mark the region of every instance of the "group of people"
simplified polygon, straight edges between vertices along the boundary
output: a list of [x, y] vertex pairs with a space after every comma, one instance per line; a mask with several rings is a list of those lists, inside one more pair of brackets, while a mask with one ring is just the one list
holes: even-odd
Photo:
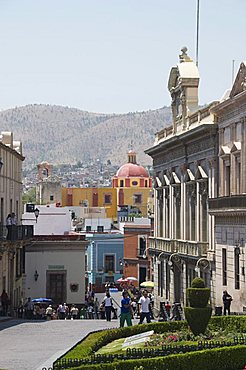
[[[134, 316], [134, 312], [132, 304], [133, 303], [133, 299], [129, 297], [129, 293], [127, 290], [123, 290], [121, 304], [120, 326], [120, 327], [124, 327], [125, 321], [127, 325], [128, 326], [132, 326], [132, 319]], [[137, 303], [140, 315], [139, 324], [140, 324], [144, 323], [145, 318], [147, 323], [151, 323], [151, 313], [152, 303], [151, 298], [147, 290], [144, 290], [142, 295], [139, 299]]]

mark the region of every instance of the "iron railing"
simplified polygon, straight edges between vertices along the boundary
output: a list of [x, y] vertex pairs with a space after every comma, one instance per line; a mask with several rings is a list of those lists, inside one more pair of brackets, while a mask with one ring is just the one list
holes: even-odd
[[234, 196], [229, 196], [214, 198], [209, 199], [208, 202], [209, 206], [209, 210], [213, 210], [230, 209], [239, 209], [246, 208], [246, 195], [232, 195]]
[[6, 226], [2, 225], [0, 225], [0, 241], [3, 242], [11, 242], [25, 240], [31, 239], [33, 236], [33, 225], [13, 225], [7, 228]]

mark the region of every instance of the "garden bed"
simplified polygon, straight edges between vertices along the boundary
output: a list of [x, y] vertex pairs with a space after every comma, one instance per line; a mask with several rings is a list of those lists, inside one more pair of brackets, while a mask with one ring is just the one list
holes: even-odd
[[[54, 370], [65, 369], [64, 368], [90, 370], [88, 369], [127, 370], [143, 370], [151, 368], [160, 369], [202, 369], [242, 369], [246, 363], [246, 317], [215, 317], [210, 320], [208, 329], [204, 336], [195, 337], [189, 330], [186, 321], [174, 322], [154, 323], [117, 329], [106, 330], [94, 333], [92, 333], [61, 358], [54, 363]], [[155, 332], [146, 342], [134, 347], [126, 347], [122, 351], [122, 344], [127, 337], [146, 332], [152, 330]], [[213, 353], [212, 359], [210, 354]]]

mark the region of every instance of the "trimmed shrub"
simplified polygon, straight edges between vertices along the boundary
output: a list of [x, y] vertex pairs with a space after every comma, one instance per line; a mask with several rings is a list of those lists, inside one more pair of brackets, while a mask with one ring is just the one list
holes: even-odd
[[[185, 307], [184, 310], [186, 319], [194, 335], [204, 334], [210, 318], [212, 313], [212, 308], [209, 306], [207, 306], [210, 294], [210, 288], [205, 288], [205, 284], [203, 279], [199, 278], [195, 278], [192, 282], [192, 288], [188, 288], [186, 289], [188, 301], [191, 307]], [[203, 285], [204, 287], [195, 288], [194, 286], [201, 286]]]
[[191, 284], [191, 288], [205, 288], [205, 283], [203, 279], [198, 277], [197, 277], [193, 279]]
[[204, 334], [206, 330], [208, 323], [212, 313], [212, 308], [208, 306], [208, 307], [199, 308], [187, 307], [184, 308], [185, 316], [189, 326], [194, 335]]
[[187, 298], [191, 307], [195, 307], [200, 308], [205, 307], [207, 306], [210, 295], [210, 289], [208, 288], [187, 288]]

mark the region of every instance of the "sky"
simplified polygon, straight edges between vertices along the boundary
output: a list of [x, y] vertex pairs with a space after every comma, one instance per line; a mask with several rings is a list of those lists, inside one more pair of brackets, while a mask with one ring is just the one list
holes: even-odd
[[[0, 0], [0, 110], [28, 104], [53, 104], [73, 107], [92, 112], [111, 113], [122, 113], [155, 109], [170, 105], [170, 97], [167, 86], [170, 69], [178, 63], [181, 46], [187, 46], [189, 55], [195, 60], [196, 50], [196, 12], [197, 0], [10, 0]], [[233, 59], [235, 75], [242, 60], [246, 60], [245, 29], [246, 0], [200, 0], [199, 65], [200, 78], [199, 101], [201, 105], [220, 99], [226, 89], [230, 88], [232, 83]]]

